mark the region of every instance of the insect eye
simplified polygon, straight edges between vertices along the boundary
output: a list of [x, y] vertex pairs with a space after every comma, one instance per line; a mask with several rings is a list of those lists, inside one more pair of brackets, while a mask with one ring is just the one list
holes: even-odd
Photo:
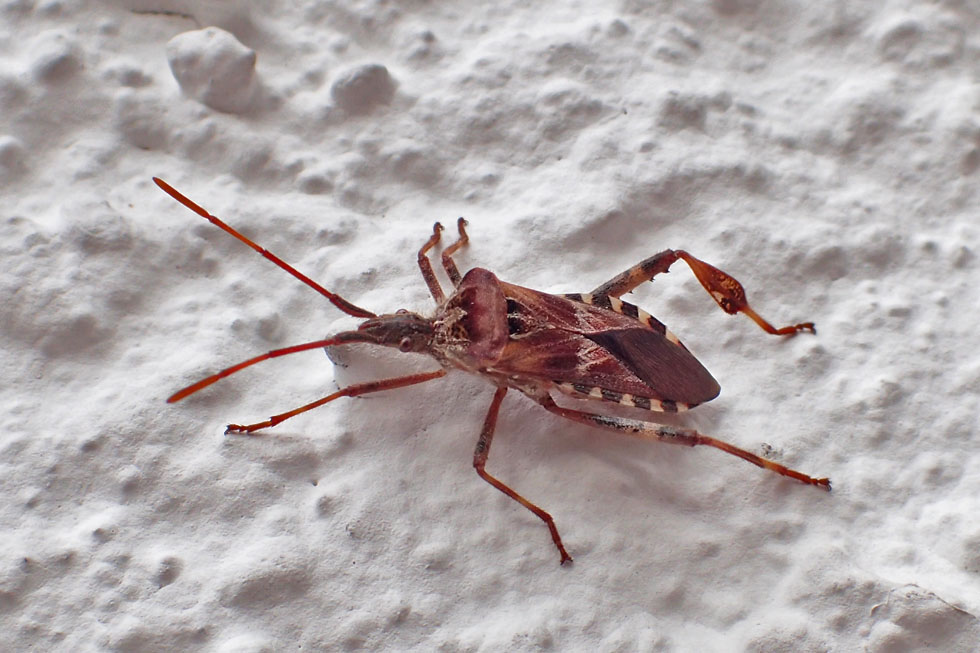
[[408, 352], [412, 350], [412, 342], [409, 337], [405, 337], [401, 339], [399, 345], [399, 349], [403, 352]]

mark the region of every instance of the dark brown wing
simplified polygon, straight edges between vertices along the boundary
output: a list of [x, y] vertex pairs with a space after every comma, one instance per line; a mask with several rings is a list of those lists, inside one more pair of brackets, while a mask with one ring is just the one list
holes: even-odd
[[625, 330], [599, 332], [585, 337], [597, 344], [628, 368], [653, 391], [652, 398], [663, 399], [694, 405], [706, 402], [717, 396], [720, 390], [719, 384], [692, 354], [660, 334], [648, 329], [636, 328]]
[[563, 383], [579, 384], [652, 399], [694, 405], [708, 401], [718, 395], [720, 387], [710, 374], [691, 353], [661, 332], [627, 315], [501, 282], [507, 301], [510, 338], [495, 366], [502, 371]]

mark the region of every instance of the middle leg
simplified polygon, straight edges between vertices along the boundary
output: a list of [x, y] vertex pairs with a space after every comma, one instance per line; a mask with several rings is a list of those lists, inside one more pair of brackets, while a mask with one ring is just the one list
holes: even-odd
[[507, 392], [507, 387], [499, 387], [494, 396], [479, 438], [474, 454], [473, 465], [480, 477], [505, 494], [525, 507], [545, 522], [548, 527], [554, 543], [560, 552], [560, 564], [572, 561], [564, 547], [553, 519], [551, 515], [526, 499], [499, 480], [488, 473], [485, 469], [501, 403]]

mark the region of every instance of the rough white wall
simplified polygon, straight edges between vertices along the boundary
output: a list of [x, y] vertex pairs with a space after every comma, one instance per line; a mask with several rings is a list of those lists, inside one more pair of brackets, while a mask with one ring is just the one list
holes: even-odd
[[[117, 1], [113, 3], [13, 0], [0, 6], [0, 338], [0, 532], [0, 639], [3, 650], [220, 651], [350, 650], [850, 651], [969, 650], [979, 641], [980, 513], [977, 170], [980, 165], [980, 10], [973, 2], [752, 2], [486, 3]], [[459, 374], [415, 388], [335, 403], [251, 439], [222, 436], [225, 423], [258, 421], [354, 382], [431, 367], [433, 363], [359, 347], [337, 352], [338, 368], [317, 350], [255, 367], [174, 406], [163, 403], [171, 392], [213, 371], [269, 349], [322, 337], [357, 323], [313, 292], [159, 192], [149, 177], [159, 175], [337, 293], [374, 311], [431, 309], [414, 257], [436, 220], [470, 219], [472, 246], [458, 257], [462, 267], [487, 266], [508, 281], [555, 292], [585, 291], [665, 246], [685, 248], [739, 277], [758, 311], [776, 323], [815, 320], [819, 334], [780, 341], [718, 310], [684, 267], [631, 296], [669, 325], [722, 382], [721, 397], [676, 421], [835, 482], [831, 495], [787, 481], [719, 452], [641, 442], [561, 421], [518, 395], [506, 399], [488, 469], [553, 514], [576, 563], [563, 569], [541, 521], [482, 482], [470, 468], [473, 446], [492, 393], [486, 382]]]

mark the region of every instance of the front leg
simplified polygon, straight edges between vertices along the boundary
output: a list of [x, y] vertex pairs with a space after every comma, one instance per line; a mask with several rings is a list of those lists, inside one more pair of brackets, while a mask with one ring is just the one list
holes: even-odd
[[400, 388], [426, 382], [446, 375], [446, 371], [441, 369], [436, 371], [378, 380], [350, 386], [341, 389], [327, 396], [287, 412], [275, 415], [262, 422], [247, 425], [229, 424], [226, 429], [226, 434], [230, 433], [249, 434], [259, 430], [273, 427], [285, 420], [323, 405], [342, 397], [355, 397], [370, 393]]
[[419, 251], [417, 257], [417, 262], [423, 277], [437, 305], [440, 306], [445, 302], [445, 295], [435, 275], [427, 254], [429, 250], [439, 243], [441, 232], [443, 228], [440, 222], [436, 222], [433, 227], [433, 234], [427, 241]]
[[462, 216], [457, 220], [457, 227], [459, 234], [459, 239], [444, 250], [441, 257], [442, 264], [454, 288], [460, 284], [462, 278], [452, 257], [460, 248], [468, 244], [469, 240], [465, 228], [468, 223]]

